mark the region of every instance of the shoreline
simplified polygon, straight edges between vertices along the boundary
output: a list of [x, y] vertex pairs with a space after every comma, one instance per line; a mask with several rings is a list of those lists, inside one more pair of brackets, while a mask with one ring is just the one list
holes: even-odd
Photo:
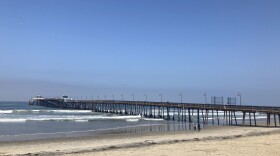
[[[82, 138], [94, 137], [95, 138], [104, 137], [116, 134], [121, 135], [125, 135], [129, 134], [130, 135], [146, 133], [161, 132], [187, 131], [191, 131], [190, 128], [192, 128], [191, 125], [187, 124], [177, 123], [169, 124], [171, 123], [164, 123], [162, 124], [144, 124], [129, 126], [112, 128], [102, 129], [98, 129], [82, 131], [76, 131], [60, 132], [40, 133], [36, 133], [9, 135], [0, 135], [0, 143], [3, 142], [22, 142], [33, 141], [40, 140], [38, 141], [49, 140], [54, 140]], [[212, 126], [211, 124], [210, 127]]]
[[27, 141], [15, 142], [0, 142], [0, 155], [37, 155], [35, 154], [44, 155], [85, 155], [94, 153], [97, 154], [102, 154], [102, 152], [111, 152], [117, 150], [132, 149], [130, 148], [140, 149], [154, 146], [158, 146], [165, 145], [198, 142], [216, 141], [225, 140], [229, 140], [241, 138], [262, 136], [275, 135], [280, 135], [280, 129], [278, 128], [247, 127], [223, 126], [215, 126], [200, 130], [202, 132], [188, 131], [180, 131], [158, 132], [135, 133], [123, 134], [111, 134], [100, 136], [81, 137], [75, 138], [64, 138], [60, 139], [40, 140]]

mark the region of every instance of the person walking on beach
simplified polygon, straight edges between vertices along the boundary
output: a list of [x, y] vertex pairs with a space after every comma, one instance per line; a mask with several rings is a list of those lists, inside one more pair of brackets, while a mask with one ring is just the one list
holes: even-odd
[[193, 124], [193, 128], [195, 132], [196, 130], [196, 124]]
[[201, 129], [200, 124], [199, 122], [198, 124], [198, 128], [197, 129], [199, 133]]

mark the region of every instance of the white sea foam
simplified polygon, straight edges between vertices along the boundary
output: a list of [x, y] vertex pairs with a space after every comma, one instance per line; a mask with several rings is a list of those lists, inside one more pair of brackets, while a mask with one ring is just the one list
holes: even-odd
[[6, 123], [17, 122], [26, 122], [26, 119], [11, 119], [9, 118], [5, 119], [7, 118], [2, 118], [1, 120], [0, 118], [0, 123], [4, 123], [2, 122]]
[[[268, 117], [264, 116], [256, 116], [256, 119], [266, 119]], [[249, 120], [250, 118], [249, 117], [245, 117], [246, 120]], [[235, 118], [241, 120], [244, 118]], [[253, 120], [255, 118], [251, 117], [251, 120]]]
[[[256, 119], [265, 119], [268, 117], [264, 116], [256, 116]], [[238, 120], [242, 120], [244, 118], [240, 117], [235, 118]], [[219, 117], [219, 120], [224, 120], [227, 118]], [[249, 117], [245, 117], [245, 120], [249, 120], [250, 118]], [[210, 117], [211, 118], [207, 118], [210, 120], [214, 119]], [[234, 116], [233, 118], [232, 116], [232, 120], [235, 120]], [[251, 121], [252, 120], [255, 118], [251, 117]], [[218, 118], [214, 117], [215, 120], [218, 120], [216, 119]]]
[[88, 120], [75, 120], [75, 122], [88, 122]]
[[163, 121], [165, 119], [160, 119], [148, 118], [143, 118], [143, 120], [150, 121]]
[[[34, 119], [28, 118], [30, 119], [26, 119], [26, 121], [62, 121], [71, 120], [71, 119], [63, 118], [38, 118]], [[76, 120], [74, 119], [72, 119], [72, 120]]]
[[75, 113], [73, 114], [78, 113], [90, 113], [93, 111], [89, 110], [29, 110], [20, 109], [16, 110], [0, 110], [0, 114], [3, 113], [38, 113], [42, 112], [53, 113]]
[[39, 115], [35, 117], [37, 118], [30, 116], [22, 116], [19, 118], [6, 118], [0, 119], [0, 122], [16, 122], [35, 121], [69, 121], [82, 122], [86, 122], [92, 120], [122, 120], [135, 121], [140, 119], [142, 117], [140, 116], [112, 116], [94, 115]]
[[20, 110], [10, 110], [13, 112], [26, 112], [30, 110], [28, 110], [18, 109]]
[[142, 117], [139, 115], [135, 116], [93, 116], [94, 119], [139, 119]]
[[138, 119], [126, 119], [127, 122], [138, 122], [140, 120]]
[[0, 114], [9, 114], [13, 113], [13, 110], [0, 110]]
[[44, 110], [42, 111], [47, 112], [62, 113], [90, 113], [93, 111], [89, 110]]

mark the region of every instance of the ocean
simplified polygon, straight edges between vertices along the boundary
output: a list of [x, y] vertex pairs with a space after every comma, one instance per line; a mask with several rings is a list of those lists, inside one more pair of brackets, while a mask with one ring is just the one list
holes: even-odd
[[[181, 126], [181, 123], [172, 121], [168, 121], [161, 119], [155, 119], [143, 118], [139, 115], [133, 116], [127, 115], [125, 116], [121, 115], [93, 112], [90, 110], [65, 110], [61, 109], [44, 107], [40, 106], [28, 105], [28, 102], [0, 102], [0, 141], [14, 141], [27, 140], [44, 139], [66, 137], [70, 137], [94, 135], [101, 135], [111, 133], [125, 133], [140, 132], [166, 130], [172, 130], [189, 129], [186, 127]], [[171, 124], [174, 127], [170, 127]]]

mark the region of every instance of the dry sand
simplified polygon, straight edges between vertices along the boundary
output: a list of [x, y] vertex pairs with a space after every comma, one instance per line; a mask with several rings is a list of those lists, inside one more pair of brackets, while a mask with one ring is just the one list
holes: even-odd
[[194, 155], [198, 156], [203, 155], [274, 155], [280, 155], [280, 128], [246, 127], [226, 127], [220, 126], [204, 129], [200, 132], [189, 131], [171, 132], [160, 132], [136, 134], [127, 134], [109, 135], [97, 137], [88, 137], [64, 139], [43, 140], [20, 142], [0, 142], [0, 155], [38, 155], [87, 155], [105, 155], [117, 155], [121, 156], [132, 155], [143, 155], [147, 156], [151, 155], [155, 156], [156, 155], [162, 156], [169, 155]]

